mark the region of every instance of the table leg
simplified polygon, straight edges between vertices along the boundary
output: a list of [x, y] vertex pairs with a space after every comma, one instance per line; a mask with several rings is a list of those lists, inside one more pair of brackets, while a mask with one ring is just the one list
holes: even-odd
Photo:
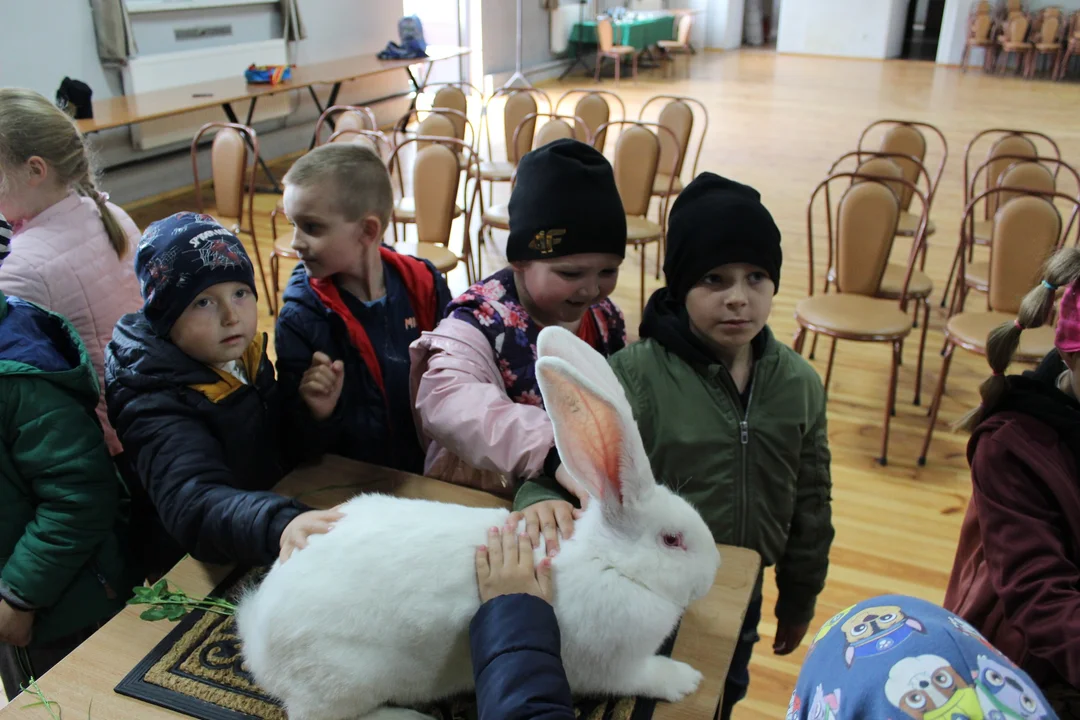
[[[321, 104], [315, 91], [313, 86], [308, 86], [308, 90], [319, 112], [320, 117], [324, 113], [326, 108], [333, 107], [336, 103], [342, 82], [338, 82], [333, 84], [325, 109]], [[327, 118], [327, 121], [330, 126], [332, 133], [337, 129], [332, 118]], [[315, 147], [318, 138], [313, 134], [312, 140], [309, 145], [309, 151]]]
[[412, 97], [410, 101], [409, 112], [399, 121], [396, 131], [404, 134], [407, 126], [407, 121], [416, 108], [418, 96], [426, 86], [434, 64], [430, 61], [425, 64], [425, 68], [422, 78], [418, 79], [414, 74], [412, 70], [412, 66], [406, 66], [404, 69], [413, 87]]
[[[262, 188], [255, 188], [260, 192], [271, 192], [279, 194], [283, 192], [275, 177], [260, 154], [257, 159], [260, 165], [272, 184], [272, 189]], [[222, 107], [229, 121], [236, 124], [240, 123], [230, 103], [224, 103]], [[249, 128], [252, 119], [256, 103], [257, 97], [252, 97], [249, 107], [246, 124]], [[248, 139], [247, 143], [254, 152], [254, 148]]]
[[574, 43], [575, 47], [575, 58], [572, 64], [568, 66], [560, 76], [559, 79], [560, 81], [564, 79], [580, 64], [587, 74], [591, 74], [588, 65], [584, 62], [585, 54], [581, 51], [582, 45], [581, 43]]

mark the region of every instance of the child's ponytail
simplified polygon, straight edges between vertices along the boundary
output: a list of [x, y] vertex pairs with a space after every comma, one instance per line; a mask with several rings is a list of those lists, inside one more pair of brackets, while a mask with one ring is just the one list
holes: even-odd
[[981, 404], [958, 422], [956, 427], [971, 432], [1001, 400], [1007, 388], [1005, 374], [1019, 345], [1023, 330], [1041, 327], [1050, 319], [1054, 306], [1057, 288], [1069, 286], [1080, 279], [1080, 247], [1062, 249], [1048, 260], [1044, 274], [1044, 279], [1024, 297], [1016, 320], [1001, 325], [990, 333], [987, 343], [987, 360], [993, 374], [980, 385]]
[[97, 205], [112, 248], [122, 260], [128, 249], [128, 239], [118, 221], [108, 209], [105, 196], [98, 190], [93, 169], [84, 140], [71, 118], [41, 95], [29, 90], [17, 88], [0, 88], [0, 175], [7, 184], [34, 155], [42, 158], [60, 181], [67, 187], [86, 197], [92, 198]]
[[96, 203], [111, 246], [121, 260], [126, 256], [129, 246], [127, 235], [116, 218], [107, 206], [108, 196], [100, 191], [92, 174], [88, 173], [83, 180], [75, 185], [75, 189], [79, 194], [92, 199]]

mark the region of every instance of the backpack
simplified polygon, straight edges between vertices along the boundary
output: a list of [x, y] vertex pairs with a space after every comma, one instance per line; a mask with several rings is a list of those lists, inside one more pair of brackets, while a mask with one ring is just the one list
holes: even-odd
[[426, 49], [427, 45], [424, 38], [422, 24], [418, 16], [414, 15], [400, 18], [398, 28], [400, 43], [389, 42], [384, 50], [380, 51], [377, 56], [380, 60], [422, 58], [427, 57]]

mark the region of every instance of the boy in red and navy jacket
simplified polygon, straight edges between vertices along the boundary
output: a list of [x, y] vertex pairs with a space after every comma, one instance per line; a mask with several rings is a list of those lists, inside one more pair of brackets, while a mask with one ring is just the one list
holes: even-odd
[[[325, 451], [404, 471], [423, 473], [424, 455], [417, 439], [409, 393], [409, 345], [437, 324], [451, 298], [446, 282], [429, 262], [392, 251], [380, 243], [394, 208], [389, 172], [375, 152], [356, 144], [329, 144], [316, 149], [299, 159], [285, 176], [284, 210], [296, 230], [291, 244], [302, 260], [289, 280], [276, 327], [276, 347], [279, 384], [292, 420], [294, 436], [312, 457]], [[316, 426], [300, 392], [302, 382], [318, 383], [308, 395], [321, 398], [332, 421]], [[303, 379], [313, 359], [332, 367], [334, 382], [317, 378]]]

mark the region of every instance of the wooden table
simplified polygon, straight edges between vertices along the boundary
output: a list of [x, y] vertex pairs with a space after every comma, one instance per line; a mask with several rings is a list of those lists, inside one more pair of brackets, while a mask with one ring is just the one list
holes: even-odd
[[[85, 718], [92, 702], [92, 718], [106, 720], [174, 720], [187, 716], [114, 693], [113, 688], [175, 625], [138, 619], [143, 607], [128, 607], [37, 682], [45, 697], [59, 705], [68, 720]], [[738, 635], [759, 570], [759, 556], [752, 551], [719, 545], [723, 562], [710, 593], [686, 611], [672, 657], [691, 663], [706, 676], [697, 693], [678, 704], [658, 703], [655, 720], [709, 720], [718, 705]], [[426, 478], [330, 456], [317, 466], [294, 471], [275, 488], [314, 507], [331, 507], [360, 492], [378, 490], [400, 496], [487, 507], [505, 507], [507, 502], [488, 494]], [[167, 576], [170, 582], [194, 596], [206, 595], [227, 576], [231, 567], [207, 565], [186, 557]], [[41, 707], [24, 708], [36, 700], [24, 693], [0, 710], [0, 720], [46, 720], [48, 716]]]
[[[373, 100], [377, 102], [419, 91], [425, 86], [434, 62], [461, 57], [471, 53], [470, 48], [449, 46], [429, 46], [427, 58], [402, 60], [379, 60], [373, 53], [308, 65], [293, 67], [290, 80], [275, 85], [247, 83], [242, 76], [130, 95], [119, 96], [93, 102], [93, 118], [78, 120], [77, 125], [81, 132], [88, 134], [199, 110], [220, 106], [231, 123], [240, 122], [232, 104], [247, 101], [248, 106], [245, 124], [250, 126], [259, 97], [297, 90], [307, 90], [321, 114], [325, 108], [335, 105], [341, 86], [346, 82], [402, 69], [407, 73], [412, 87], [410, 91]], [[331, 86], [325, 107], [321, 102], [314, 86]], [[279, 189], [273, 175], [260, 157], [263, 170]], [[414, 71], [415, 66], [422, 66], [425, 70], [418, 76]]]

